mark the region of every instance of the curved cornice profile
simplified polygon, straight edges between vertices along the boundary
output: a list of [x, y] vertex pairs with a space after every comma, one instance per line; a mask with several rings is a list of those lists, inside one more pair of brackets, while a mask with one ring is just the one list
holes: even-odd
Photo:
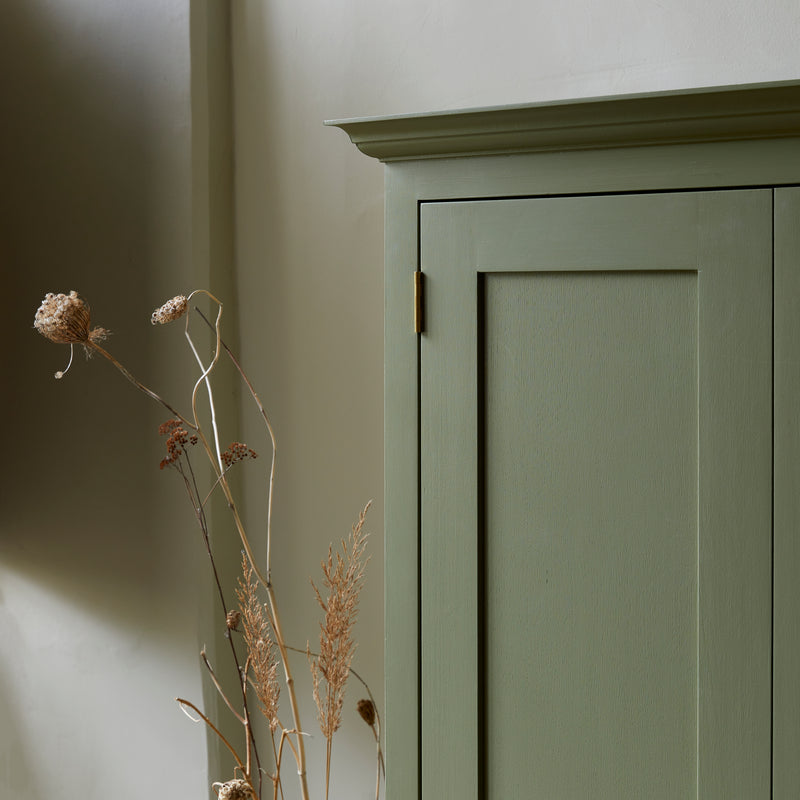
[[475, 155], [734, 140], [800, 137], [800, 82], [789, 82], [565, 101], [437, 113], [329, 121], [325, 124], [343, 129], [362, 153], [385, 162], [414, 159], [453, 157]]

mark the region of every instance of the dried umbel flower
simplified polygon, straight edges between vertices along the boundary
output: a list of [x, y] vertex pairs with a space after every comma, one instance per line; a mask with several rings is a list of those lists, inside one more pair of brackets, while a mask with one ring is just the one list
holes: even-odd
[[371, 727], [375, 726], [376, 718], [376, 710], [372, 700], [366, 699], [360, 699], [357, 704], [357, 709], [359, 714], [366, 723]]
[[160, 324], [165, 324], [178, 319], [186, 313], [188, 306], [188, 302], [186, 297], [182, 295], [178, 295], [169, 300], [151, 314], [151, 322], [153, 325]]
[[85, 344], [106, 338], [108, 331], [98, 327], [90, 330], [90, 309], [73, 289], [68, 295], [62, 294], [47, 293], [35, 315], [34, 326], [37, 331], [54, 343]]
[[235, 779], [222, 783], [215, 783], [213, 787], [217, 793], [219, 800], [255, 800], [255, 796], [250, 785], [246, 780], [240, 779]]

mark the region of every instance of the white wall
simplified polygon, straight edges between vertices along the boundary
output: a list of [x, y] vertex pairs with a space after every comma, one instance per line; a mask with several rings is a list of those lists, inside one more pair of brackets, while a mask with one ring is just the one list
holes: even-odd
[[[563, 98], [800, 78], [796, 45], [800, 31], [800, 7], [795, 0], [777, 0], [759, 5], [746, 0], [563, 0], [559, 3], [512, 0], [307, 0], [244, 0], [232, 4], [236, 162], [236, 287], [242, 322], [242, 348], [267, 398], [283, 445], [277, 507], [279, 589], [289, 596], [289, 627], [298, 640], [307, 636], [314, 609], [305, 578], [329, 539], [338, 536], [364, 497], [375, 497], [373, 565], [362, 621], [356, 666], [373, 684], [381, 685], [381, 504], [383, 182], [381, 165], [359, 154], [342, 132], [321, 126], [325, 119], [540, 101]], [[371, 798], [372, 753], [362, 723], [353, 718], [339, 739], [334, 797]], [[317, 773], [322, 765], [320, 749], [311, 747]]]
[[[323, 119], [796, 78], [800, 11], [795, 0], [755, 4], [741, 0], [564, 0], [558, 3], [470, 0], [230, 0], [235, 191], [230, 205], [224, 99], [227, 84], [216, 48], [229, 46], [221, 5], [200, 0], [14, 0], [0, 4], [2, 87], [0, 258], [6, 290], [2, 389], [6, 450], [0, 487], [0, 796], [128, 799], [155, 791], [181, 798], [208, 796], [204, 736], [171, 703], [176, 694], [203, 697], [196, 652], [211, 623], [196, 576], [206, 569], [193, 523], [176, 487], [156, 469], [161, 444], [152, 431], [162, 416], [103, 363], [79, 361], [63, 382], [52, 381], [65, 353], [29, 330], [43, 292], [78, 289], [89, 297], [97, 322], [115, 330], [110, 345], [140, 375], [175, 397], [185, 384], [181, 342], [145, 324], [150, 308], [203, 275], [226, 296], [226, 317], [241, 316], [230, 331], [273, 418], [280, 445], [275, 518], [274, 576], [290, 641], [315, 643], [317, 611], [308, 584], [330, 541], [345, 535], [361, 504], [373, 497], [371, 563], [363, 604], [356, 667], [379, 694], [383, 675], [382, 580], [382, 167], [358, 153], [340, 131], [322, 127]], [[350, 716], [335, 746], [334, 796], [360, 800], [374, 796], [370, 734], [352, 712], [355, 690], [348, 699]], [[190, 40], [206, 68], [208, 85], [190, 87]], [[213, 20], [202, 53], [189, 13]], [[256, 421], [242, 414], [243, 439], [260, 448]], [[317, 789], [322, 765], [318, 734], [310, 746]], [[264, 500], [247, 502], [248, 518], [258, 527]], [[312, 729], [315, 715], [306, 699], [303, 723]], [[256, 499], [263, 486], [254, 476], [247, 487]], [[298, 679], [306, 675], [304, 658], [297, 657]]]

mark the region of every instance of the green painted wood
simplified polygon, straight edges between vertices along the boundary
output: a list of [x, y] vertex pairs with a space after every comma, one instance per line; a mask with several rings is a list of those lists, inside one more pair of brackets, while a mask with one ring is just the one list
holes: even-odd
[[[454, 136], [436, 134], [451, 124], [453, 114], [425, 115], [422, 121], [377, 121], [379, 130], [367, 131], [375, 120], [348, 122], [346, 129], [353, 138], [377, 136], [398, 141], [379, 142], [380, 148], [406, 150], [386, 165], [386, 686], [387, 798], [397, 800], [418, 796], [420, 773], [420, 632], [418, 622], [421, 565], [418, 538], [419, 439], [417, 338], [411, 331], [411, 275], [419, 263], [418, 210], [431, 200], [543, 196], [800, 184], [800, 131], [792, 128], [797, 83], [743, 88], [744, 94], [728, 98], [745, 101], [716, 130], [722, 140], [693, 139], [689, 127], [682, 130], [675, 113], [683, 100], [671, 101], [668, 95], [653, 96], [631, 117], [634, 105], [619, 97], [604, 107], [622, 113], [623, 126], [604, 125], [591, 150], [591, 131], [579, 149], [573, 137], [596, 122], [594, 102], [563, 103], [551, 111], [536, 108], [486, 111], [459, 119], [453, 132], [474, 138], [459, 145]], [[775, 674], [776, 708], [774, 737], [776, 797], [798, 797], [800, 780], [792, 767], [800, 736], [796, 728], [800, 715], [792, 711], [798, 633], [793, 621], [798, 602], [791, 583], [797, 514], [794, 509], [797, 455], [791, 418], [797, 386], [790, 368], [795, 340], [793, 299], [797, 292], [791, 275], [796, 268], [796, 218], [784, 210], [784, 236], [776, 229], [776, 491], [776, 651]], [[521, 135], [509, 122], [517, 110], [542, 124], [549, 113], [565, 136], [562, 149], [557, 132], [549, 143], [540, 140], [544, 130], [533, 131], [539, 142], [528, 152], [513, 153], [511, 138]], [[650, 116], [670, 134], [667, 141], [640, 147]], [[777, 190], [776, 207], [779, 221], [782, 198], [791, 198], [791, 190]], [[771, 121], [770, 103], [783, 129], [778, 139]], [[502, 155], [489, 153], [506, 136]], [[436, 158], [459, 149], [461, 158]], [[700, 90], [696, 101], [702, 106], [709, 93]], [[414, 150], [419, 160], [405, 160]], [[786, 103], [774, 105], [779, 94]]]
[[538, 797], [767, 798], [770, 772], [771, 432], [771, 194], [760, 191], [651, 196], [428, 204], [422, 207], [422, 262], [428, 277], [428, 329], [421, 342], [422, 536], [421, 541], [422, 797], [477, 798]]
[[[396, 204], [449, 199], [478, 199], [486, 197], [516, 197], [642, 191], [654, 191], [800, 184], [800, 138], [792, 138], [758, 141], [738, 141], [576, 151], [477, 156], [454, 159], [437, 159], [388, 163], [385, 168], [387, 184], [402, 186], [403, 196], [396, 196]], [[416, 236], [416, 227], [406, 233]]]
[[696, 786], [697, 590], [697, 272], [597, 272], [491, 274], [485, 278], [486, 438], [486, 703], [488, 798], [691, 797]]
[[775, 437], [774, 610], [774, 800], [791, 800], [800, 794], [800, 639], [798, 620], [800, 609], [800, 536], [800, 405], [798, 401], [800, 394], [800, 188], [777, 190], [775, 194]]
[[439, 113], [334, 121], [326, 123], [342, 128], [362, 152], [386, 162], [405, 159], [436, 158], [493, 153], [508, 153], [649, 145], [797, 136], [800, 131], [800, 82], [781, 83], [587, 99]]
[[418, 621], [419, 605], [418, 494], [419, 484], [418, 461], [419, 438], [417, 364], [418, 337], [413, 331], [412, 300], [413, 273], [417, 263], [417, 206], [410, 201], [401, 176], [387, 176], [386, 219], [386, 261], [396, 267], [385, 271], [385, 567], [385, 699], [386, 797], [402, 800], [419, 796], [418, 742], [419, 738], [419, 638]]

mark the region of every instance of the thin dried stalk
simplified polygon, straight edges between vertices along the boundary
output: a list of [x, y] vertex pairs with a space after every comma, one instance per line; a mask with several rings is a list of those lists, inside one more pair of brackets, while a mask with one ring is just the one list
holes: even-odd
[[[267, 515], [266, 573], [268, 584], [271, 579], [271, 526], [273, 499], [274, 481], [277, 453], [277, 443], [271, 423], [266, 411], [255, 389], [239, 361], [224, 341], [220, 340], [221, 345], [228, 355], [248, 389], [264, 421], [270, 440], [272, 448], [272, 459], [270, 471], [268, 490]], [[212, 325], [199, 308], [195, 307], [197, 313], [209, 327], [213, 329]]]
[[258, 579], [266, 589], [268, 598], [270, 619], [280, 653], [289, 701], [297, 737], [296, 748], [292, 746], [297, 764], [298, 776], [303, 800], [309, 800], [304, 742], [293, 676], [288, 656], [288, 649], [282, 632], [276, 599], [271, 582], [270, 550], [273, 491], [277, 448], [275, 436], [267, 414], [259, 398], [241, 365], [230, 349], [219, 336], [219, 317], [214, 327], [200, 310], [195, 309], [208, 326], [216, 329], [218, 346], [223, 347], [236, 367], [249, 390], [264, 420], [272, 445], [272, 459], [269, 482], [267, 521], [267, 564], [265, 577], [259, 569], [224, 473], [217, 474], [218, 479], [226, 498], [248, 559]]
[[193, 703], [188, 700], [176, 697], [176, 701], [184, 708], [191, 708], [219, 738], [232, 754], [236, 762], [238, 767], [244, 775], [253, 792], [256, 797], [256, 791], [249, 774], [239, 755], [227, 739], [202, 711]]

